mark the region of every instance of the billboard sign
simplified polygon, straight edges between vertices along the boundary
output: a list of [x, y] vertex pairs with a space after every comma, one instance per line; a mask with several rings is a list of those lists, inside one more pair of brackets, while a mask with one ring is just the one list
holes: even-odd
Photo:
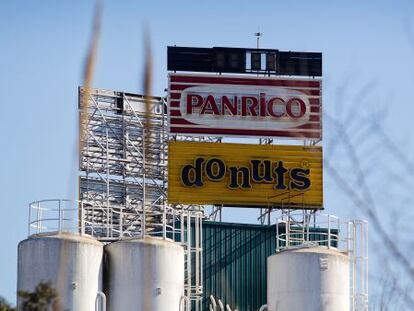
[[170, 141], [169, 146], [168, 177], [168, 202], [172, 204], [209, 204], [233, 206], [269, 206], [281, 208], [311, 208], [315, 209], [322, 208], [323, 199], [322, 190], [322, 147], [263, 145]]
[[170, 133], [175, 134], [196, 135], [258, 137], [272, 137], [298, 139], [320, 140], [322, 135], [321, 110], [321, 80], [315, 79], [249, 77], [208, 75], [170, 74], [169, 87], [169, 117]]

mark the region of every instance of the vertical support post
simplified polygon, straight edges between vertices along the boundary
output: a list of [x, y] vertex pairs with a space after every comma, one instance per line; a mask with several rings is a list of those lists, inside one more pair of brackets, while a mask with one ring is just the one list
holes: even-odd
[[28, 225], [28, 236], [30, 236], [31, 223], [32, 211], [32, 203], [30, 203], [29, 206]]
[[276, 226], [276, 252], [278, 252], [280, 247], [279, 242], [279, 223], [281, 222], [277, 221], [276, 224], [275, 228]]
[[163, 208], [162, 225], [162, 232], [163, 230], [162, 234], [164, 241], [167, 237], [166, 230], [166, 205], [164, 204], [162, 204]]
[[[85, 234], [85, 230], [84, 225], [85, 221], [84, 214], [83, 201], [81, 201], [80, 204], [80, 209], [81, 207], [80, 214], [80, 227], [81, 235]], [[91, 233], [93, 237], [93, 230]]]
[[222, 204], [219, 208], [219, 221], [222, 222], [222, 210], [223, 206]]
[[143, 156], [143, 205], [143, 211], [141, 223], [141, 234], [142, 238], [144, 238], [146, 231], [146, 142], [145, 144], [146, 136], [146, 131], [143, 127], [142, 144], [143, 148], [142, 152]]
[[188, 286], [187, 290], [187, 294], [190, 298], [191, 296], [191, 290], [192, 286], [191, 271], [192, 270], [191, 263], [191, 237], [191, 212], [187, 210], [187, 281], [188, 279], [187, 286]]
[[268, 213], [268, 218], [267, 216], [268, 220], [268, 223], [266, 224], [270, 225], [271, 223], [271, 216], [272, 208], [269, 206], [267, 213]]
[[180, 222], [180, 228], [181, 232], [180, 237], [180, 243], [181, 243], [184, 248], [185, 246], [184, 244], [185, 240], [184, 230], [185, 224], [185, 220], [184, 215], [185, 214], [181, 213]]
[[301, 234], [301, 242], [299, 243], [304, 244], [306, 244], [307, 241], [305, 239], [305, 231], [307, 219], [306, 220], [307, 214], [306, 210], [303, 210], [302, 213], [302, 226], [300, 234]]
[[[199, 274], [201, 269], [200, 268], [200, 243], [199, 239], [200, 237], [199, 224], [200, 220], [198, 212], [197, 211], [194, 215], [194, 219], [195, 239], [195, 280], [196, 292], [197, 298], [198, 298], [200, 282], [200, 278]], [[197, 303], [196, 309], [198, 309], [198, 305]]]
[[92, 235], [94, 234], [95, 230], [94, 231], [95, 226], [95, 222], [93, 218], [94, 218], [95, 212], [95, 204], [92, 205], [92, 210], [91, 225], [90, 223]]
[[285, 228], [286, 234], [286, 243], [285, 247], [287, 248], [290, 247], [290, 215], [288, 215], [288, 219], [286, 225], [286, 230]]
[[59, 219], [58, 228], [58, 232], [61, 233], [62, 227], [62, 212], [61, 205], [61, 201], [59, 198], [58, 203], [58, 211]]
[[351, 240], [352, 246], [351, 245], [352, 251], [352, 259], [351, 257], [352, 263], [352, 305], [354, 311], [356, 308], [356, 268], [357, 270], [356, 263], [356, 234], [355, 221], [352, 221], [352, 242]]
[[120, 216], [119, 224], [120, 228], [119, 229], [119, 238], [122, 238], [123, 236], [123, 204], [121, 204], [120, 207], [120, 214], [119, 218]]
[[[204, 285], [203, 284], [203, 268], [202, 270], [203, 264], [203, 258], [202, 254], [203, 250], [202, 246], [203, 236], [203, 227], [202, 214], [199, 214], [200, 220], [200, 227], [199, 232], [200, 230], [200, 255], [201, 253], [200, 260], [200, 286]], [[200, 302], [202, 298], [203, 297], [200, 297], [197, 302], [197, 310], [195, 311], [199, 311], [200, 306]], [[202, 295], [202, 293], [203, 289], [201, 288], [201, 290], [199, 294]]]
[[342, 228], [341, 227], [341, 222], [339, 217], [337, 217], [337, 231], [338, 231], [336, 235], [337, 244], [337, 248], [341, 247], [340, 246], [340, 233]]
[[37, 227], [37, 233], [40, 233], [40, 229], [41, 225], [40, 220], [40, 202], [38, 202], [37, 205], [37, 225], [36, 223]]
[[111, 237], [112, 231], [110, 227], [110, 214], [109, 197], [110, 193], [109, 170], [109, 142], [108, 127], [106, 127], [106, 197], [106, 201], [107, 221], [107, 237]]
[[176, 222], [176, 218], [175, 209], [172, 209], [172, 240], [175, 241], [176, 241], [176, 228], [175, 226]]
[[332, 248], [331, 247], [331, 222], [330, 220], [331, 216], [329, 214], [328, 216], [328, 249]]
[[368, 236], [368, 224], [366, 221], [364, 224], [364, 242], [365, 250], [364, 254], [365, 258], [364, 257], [365, 267], [365, 280], [366, 284], [365, 291], [365, 298], [364, 311], [368, 311], [369, 291], [369, 286], [368, 282], [369, 278], [369, 274], [368, 255], [368, 245], [369, 241]]

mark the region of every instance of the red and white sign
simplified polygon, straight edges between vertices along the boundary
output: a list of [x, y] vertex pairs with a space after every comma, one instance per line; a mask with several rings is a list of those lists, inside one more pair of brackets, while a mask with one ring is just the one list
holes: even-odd
[[169, 95], [169, 116], [170, 132], [174, 134], [223, 136], [231, 135], [240, 136], [275, 137], [283, 138], [320, 140], [322, 134], [321, 117], [321, 80], [315, 79], [275, 78], [205, 75], [170, 74]]

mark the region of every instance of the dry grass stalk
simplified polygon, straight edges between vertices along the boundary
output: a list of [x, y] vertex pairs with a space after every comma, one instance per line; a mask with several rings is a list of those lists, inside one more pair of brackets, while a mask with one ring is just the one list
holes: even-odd
[[95, 8], [93, 26], [92, 32], [92, 36], [89, 47], [84, 68], [83, 84], [84, 90], [83, 96], [81, 97], [80, 108], [79, 135], [79, 144], [78, 148], [80, 153], [84, 146], [86, 139], [87, 133], [88, 115], [89, 101], [90, 97], [93, 78], [97, 56], [98, 43], [101, 29], [102, 3], [100, 0], [97, 0]]
[[148, 30], [145, 30], [144, 37], [145, 59], [144, 71], [143, 82], [143, 86], [145, 106], [145, 110], [144, 129], [145, 131], [144, 135], [145, 151], [146, 156], [148, 153], [149, 139], [152, 126], [150, 120], [151, 109], [152, 75], [153, 77], [152, 68], [152, 53], [150, 43], [150, 39], [149, 35]]

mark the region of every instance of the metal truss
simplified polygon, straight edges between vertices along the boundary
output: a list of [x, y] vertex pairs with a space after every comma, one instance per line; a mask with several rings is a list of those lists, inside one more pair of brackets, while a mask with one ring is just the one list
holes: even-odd
[[[98, 89], [90, 89], [89, 98], [84, 99], [84, 88], [79, 88], [79, 98], [80, 120], [86, 120], [86, 135], [80, 137], [79, 182], [79, 217], [85, 232], [104, 242], [114, 241], [127, 237], [142, 237], [150, 235], [179, 242], [183, 247], [185, 255], [185, 294], [194, 310], [201, 311], [202, 285], [202, 238], [201, 233], [204, 211], [202, 206], [192, 205], [167, 205], [167, 183], [168, 143], [169, 139], [180, 140], [198, 140], [192, 137], [179, 136], [169, 137], [168, 132], [166, 108], [166, 98], [152, 97]], [[207, 138], [197, 138], [201, 141]], [[87, 118], [80, 118], [86, 114]]]
[[[79, 189], [80, 200], [85, 203], [84, 221], [95, 224], [95, 232], [90, 233], [103, 240], [119, 239], [123, 236], [142, 236], [156, 232], [162, 231], [162, 225], [169, 220], [162, 217], [170, 217], [166, 211], [166, 168], [167, 162], [166, 153], [167, 145], [166, 118], [164, 113], [165, 103], [163, 99], [154, 97], [149, 99], [150, 105], [150, 112], [145, 111], [145, 101], [143, 96], [94, 89], [87, 100], [88, 106], [80, 113], [87, 113], [86, 135], [80, 143], [81, 149], [79, 161], [80, 168]], [[85, 103], [82, 98], [84, 94], [82, 87], [79, 91], [79, 103]]]

